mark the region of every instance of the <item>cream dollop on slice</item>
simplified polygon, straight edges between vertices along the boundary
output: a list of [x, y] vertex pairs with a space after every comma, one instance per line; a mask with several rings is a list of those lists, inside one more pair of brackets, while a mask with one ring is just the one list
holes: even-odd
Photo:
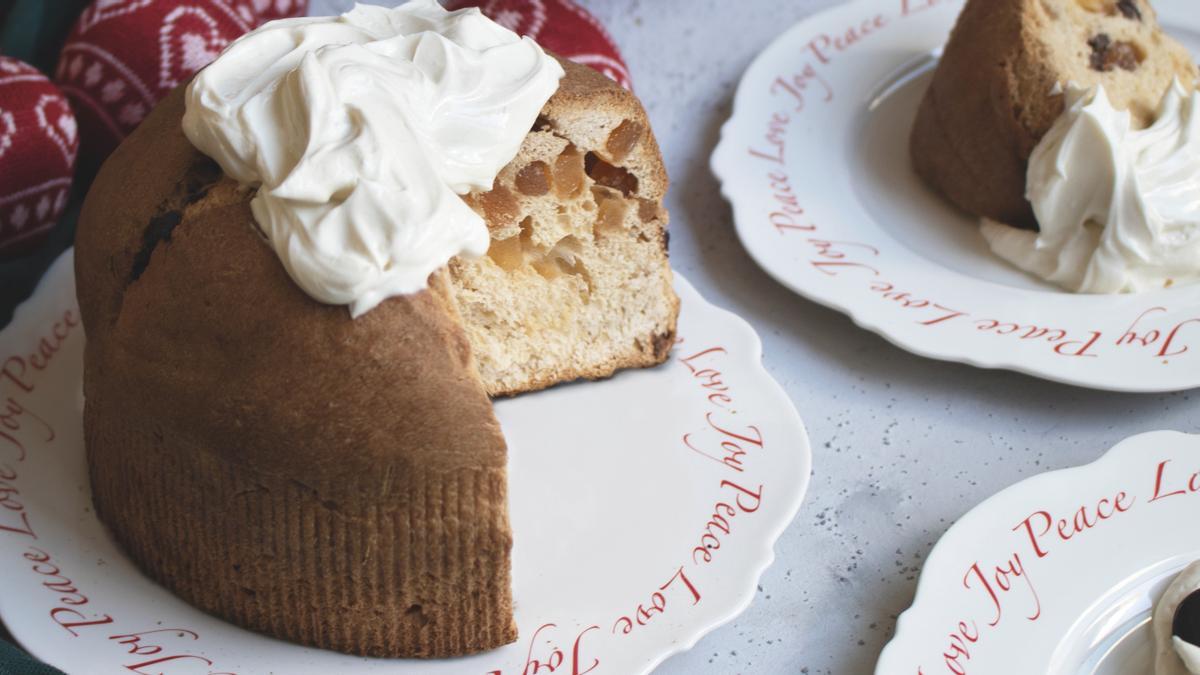
[[455, 256], [486, 254], [490, 238], [484, 221], [459, 196], [474, 190], [490, 190], [498, 173], [515, 157], [524, 139], [564, 75], [563, 67], [529, 38], [523, 39], [473, 9], [447, 13], [435, 0], [414, 0], [393, 9], [361, 4], [340, 17], [294, 19], [271, 22], [237, 40], [195, 78], [188, 89], [183, 131], [197, 148], [214, 159], [229, 176], [258, 190], [251, 203], [254, 217], [295, 282], [319, 302], [349, 305], [353, 316], [363, 315], [388, 298], [426, 289], [429, 276]]
[[1152, 622], [1156, 646], [1155, 651], [1156, 655], [1155, 670], [1156, 675], [1200, 675], [1200, 646], [1178, 637], [1176, 629], [1188, 624], [1195, 626], [1200, 617], [1180, 617], [1180, 612], [1200, 610], [1196, 605], [1197, 600], [1192, 597], [1200, 591], [1200, 561], [1187, 568], [1175, 578], [1158, 602], [1154, 611]]
[[1193, 281], [1200, 277], [1200, 93], [1187, 91], [1177, 80], [1163, 98], [1155, 124], [1144, 130], [1135, 129], [1129, 112], [1115, 110], [1102, 86], [1089, 90], [1068, 86], [1067, 109], [1033, 151], [1027, 174], [1027, 193], [1042, 231], [1035, 233], [984, 220], [981, 231], [994, 252], [1016, 266], [1071, 291], [1087, 293], [1139, 292]]

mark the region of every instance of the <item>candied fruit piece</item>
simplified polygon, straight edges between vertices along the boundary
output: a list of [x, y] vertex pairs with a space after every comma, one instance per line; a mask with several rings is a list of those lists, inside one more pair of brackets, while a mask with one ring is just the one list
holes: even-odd
[[654, 201], [647, 199], [639, 199], [638, 215], [641, 221], [645, 223], [651, 222], [659, 216], [659, 205]]
[[533, 263], [533, 266], [539, 275], [546, 279], [551, 280], [555, 279], [562, 275], [563, 271], [556, 259], [543, 259]]
[[500, 227], [511, 224], [517, 217], [519, 213], [517, 200], [510, 190], [501, 185], [496, 185], [492, 190], [479, 196], [476, 201], [483, 212], [483, 216], [490, 227]]
[[644, 133], [644, 128], [639, 124], [630, 120], [625, 120], [611, 132], [606, 142], [605, 149], [608, 157], [611, 161], [620, 162], [629, 156], [641, 139]]
[[505, 271], [511, 271], [523, 265], [524, 261], [523, 247], [518, 236], [513, 236], [506, 239], [492, 241], [488, 251], [488, 256]]
[[573, 146], [569, 146], [555, 161], [553, 172], [553, 182], [557, 195], [561, 198], [573, 198], [578, 196], [582, 191], [585, 184], [585, 176], [584, 155]]
[[534, 197], [546, 195], [550, 190], [550, 170], [546, 163], [536, 160], [519, 171], [515, 180], [515, 186], [518, 192], [526, 196]]
[[598, 238], [609, 233], [620, 231], [624, 228], [624, 222], [630, 204], [613, 189], [604, 187], [597, 187], [593, 189], [598, 206], [598, 210], [594, 227], [594, 233]]

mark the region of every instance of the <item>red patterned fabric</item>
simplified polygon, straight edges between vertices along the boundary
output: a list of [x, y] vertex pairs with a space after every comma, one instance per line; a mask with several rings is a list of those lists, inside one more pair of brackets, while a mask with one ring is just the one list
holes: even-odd
[[32, 247], [50, 230], [66, 206], [76, 161], [78, 142], [76, 119], [63, 92], [35, 68], [17, 59], [0, 56], [0, 258]]
[[483, 12], [498, 23], [522, 35], [527, 35], [538, 41], [543, 47], [562, 56], [600, 71], [628, 89], [632, 88], [629, 71], [612, 38], [596, 18], [570, 0], [451, 0], [445, 4], [450, 9], [460, 9], [468, 7], [480, 7]]
[[261, 22], [278, 19], [306, 15], [308, 7], [308, 0], [251, 0], [254, 10]]
[[96, 0], [81, 14], [64, 46], [57, 69], [56, 80], [70, 98], [80, 125], [83, 160], [92, 166], [99, 163], [134, 129], [161, 98], [213, 59], [228, 43], [267, 20], [303, 13], [307, 8], [307, 0]]

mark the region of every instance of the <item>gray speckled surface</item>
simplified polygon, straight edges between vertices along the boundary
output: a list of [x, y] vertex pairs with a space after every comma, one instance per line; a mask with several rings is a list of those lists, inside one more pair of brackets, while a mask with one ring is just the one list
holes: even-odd
[[[777, 545], [778, 559], [762, 578], [757, 600], [742, 616], [659, 668], [662, 675], [752, 673], [859, 674], [872, 672], [878, 654], [891, 635], [896, 616], [911, 603], [923, 557], [951, 523], [986, 497], [1032, 474], [1094, 461], [1116, 442], [1139, 432], [1166, 428], [1200, 433], [1200, 394], [1122, 395], [1086, 391], [1017, 375], [931, 361], [913, 356], [854, 326], [847, 318], [795, 296], [761, 271], [740, 247], [708, 162], [740, 75], [761, 48], [792, 24], [836, 2], [828, 0], [580, 0], [607, 25], [627, 57], [636, 88], [648, 108], [674, 184], [667, 203], [672, 215], [672, 262], [708, 299], [745, 317], [763, 336], [766, 366], [788, 391], [806, 421], [813, 444], [815, 472], [808, 498], [797, 519]], [[346, 6], [348, 2], [318, 2], [313, 5]]]

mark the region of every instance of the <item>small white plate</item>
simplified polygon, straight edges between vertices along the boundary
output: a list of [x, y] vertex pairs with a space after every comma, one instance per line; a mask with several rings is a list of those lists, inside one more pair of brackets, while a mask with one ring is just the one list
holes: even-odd
[[1040, 475], [1003, 491], [972, 510], [948, 530], [927, 558], [912, 607], [900, 617], [895, 637], [882, 653], [875, 675], [969, 673], [973, 675], [1126, 675], [1153, 671], [1153, 641], [1149, 623], [1152, 606], [1176, 573], [1200, 557], [1200, 540], [1195, 535], [1200, 509], [1200, 436], [1165, 431], [1139, 435], [1122, 442], [1094, 464]]
[[[759, 56], [744, 75], [711, 165], [732, 205], [737, 232], [752, 257], [778, 281], [806, 297], [848, 314], [856, 323], [919, 355], [991, 368], [1005, 368], [1056, 381], [1100, 389], [1137, 392], [1175, 391], [1200, 386], [1200, 284], [1123, 297], [1069, 294], [1014, 269], [990, 253], [974, 220], [946, 204], [926, 187], [909, 167], [908, 138], [917, 108], [935, 67], [935, 57], [963, 6], [960, 0], [857, 0], [808, 19], [786, 32]], [[1158, 0], [1155, 4], [1167, 29], [1200, 54], [1200, 15], [1193, 0]]]
[[84, 340], [77, 321], [71, 253], [61, 257], [0, 339], [0, 617], [29, 652], [68, 672], [209, 673], [343, 673], [527, 675], [533, 672], [641, 674], [735, 616], [751, 603], [760, 575], [773, 560], [773, 544], [796, 515], [810, 477], [811, 453], [805, 430], [793, 404], [762, 367], [760, 339], [744, 321], [705, 302], [683, 278], [675, 284], [683, 302], [679, 343], [670, 362], [657, 369], [621, 373], [609, 381], [561, 387], [495, 405], [510, 446], [511, 515], [515, 532], [514, 591], [520, 638], [516, 644], [472, 658], [436, 661], [371, 660], [293, 645], [245, 631], [197, 611], [141, 575], [115, 545], [92, 512], [81, 434], [81, 357]]

